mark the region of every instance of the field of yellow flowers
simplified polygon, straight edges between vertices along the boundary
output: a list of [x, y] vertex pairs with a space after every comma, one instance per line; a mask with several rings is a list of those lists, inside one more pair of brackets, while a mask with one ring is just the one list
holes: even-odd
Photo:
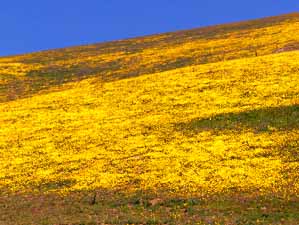
[[[295, 224], [299, 221], [299, 84], [299, 51], [291, 51], [283, 53], [211, 63], [202, 65], [181, 67], [177, 69], [109, 82], [105, 82], [97, 76], [51, 88], [45, 93], [34, 94], [30, 97], [0, 103], [0, 224], [173, 224], [268, 224], [272, 223]], [[22, 67], [19, 77], [30, 68]]]
[[0, 103], [30, 96], [47, 90], [53, 86], [78, 81], [95, 76], [104, 81], [111, 81], [160, 72], [183, 67], [251, 57], [261, 56], [290, 50], [299, 49], [299, 13], [294, 13], [275, 17], [271, 17], [263, 19], [215, 26], [143, 37], [98, 44], [39, 52], [23, 55], [0, 58]]

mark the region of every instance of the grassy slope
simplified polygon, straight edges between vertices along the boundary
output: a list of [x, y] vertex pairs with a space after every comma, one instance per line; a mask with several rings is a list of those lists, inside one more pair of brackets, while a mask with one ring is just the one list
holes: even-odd
[[237, 23], [164, 34], [113, 42], [55, 50], [10, 57], [0, 58], [0, 102], [8, 101], [29, 96], [42, 90], [46, 90], [53, 85], [59, 85], [68, 82], [81, 80], [87, 77], [99, 77], [104, 81], [111, 81], [148, 73], [159, 72], [186, 66], [195, 65], [240, 58], [266, 55], [274, 52], [299, 48], [299, 14], [293, 14], [245, 22]]
[[[0, 198], [0, 222], [25, 223], [94, 223], [98, 222], [113, 223], [178, 223], [185, 224], [222, 222], [226, 224], [263, 223], [267, 224], [277, 222], [292, 224], [299, 222], [298, 207], [299, 185], [298, 181], [299, 121], [299, 52], [286, 53], [193, 66], [111, 82], [104, 82], [98, 76], [80, 82], [68, 83], [52, 92], [0, 104], [0, 162], [0, 186], [2, 194]], [[95, 204], [91, 204], [95, 192], [96, 198]]]

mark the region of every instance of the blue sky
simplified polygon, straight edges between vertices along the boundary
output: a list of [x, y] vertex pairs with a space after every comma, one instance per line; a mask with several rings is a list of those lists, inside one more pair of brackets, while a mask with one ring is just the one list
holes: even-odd
[[0, 4], [0, 55], [10, 55], [62, 47], [107, 41], [145, 35], [198, 27], [263, 17], [299, 11], [299, 0], [250, 0], [246, 1], [234, 0], [147, 0], [71, 0], [3, 0]]

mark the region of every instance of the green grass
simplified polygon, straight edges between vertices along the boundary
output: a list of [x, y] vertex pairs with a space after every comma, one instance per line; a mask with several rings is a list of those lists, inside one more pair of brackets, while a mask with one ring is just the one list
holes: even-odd
[[[0, 219], [0, 224], [106, 224], [266, 224], [296, 224], [299, 219], [299, 212], [298, 198], [294, 197], [286, 201], [274, 195], [262, 196], [257, 193], [253, 194], [211, 196], [193, 196], [187, 197], [171, 195], [169, 191], [165, 190], [159, 190], [160, 195], [148, 192], [136, 193], [129, 196], [121, 191], [96, 190], [97, 196], [95, 204], [90, 204], [95, 192], [84, 191], [72, 193], [66, 196], [60, 196], [55, 194], [39, 195], [25, 195], [19, 194], [7, 197], [1, 196], [0, 201], [0, 206], [1, 212]], [[17, 213], [12, 214], [12, 211]]]

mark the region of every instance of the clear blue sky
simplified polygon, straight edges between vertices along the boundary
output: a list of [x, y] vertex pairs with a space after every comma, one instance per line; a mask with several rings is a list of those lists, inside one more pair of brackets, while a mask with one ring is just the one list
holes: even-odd
[[299, 11], [299, 0], [225, 0], [112, 0], [2, 0], [0, 6], [0, 55], [8, 55], [76, 45], [100, 42], [157, 33], [237, 21], [282, 14], [292, 12]]

